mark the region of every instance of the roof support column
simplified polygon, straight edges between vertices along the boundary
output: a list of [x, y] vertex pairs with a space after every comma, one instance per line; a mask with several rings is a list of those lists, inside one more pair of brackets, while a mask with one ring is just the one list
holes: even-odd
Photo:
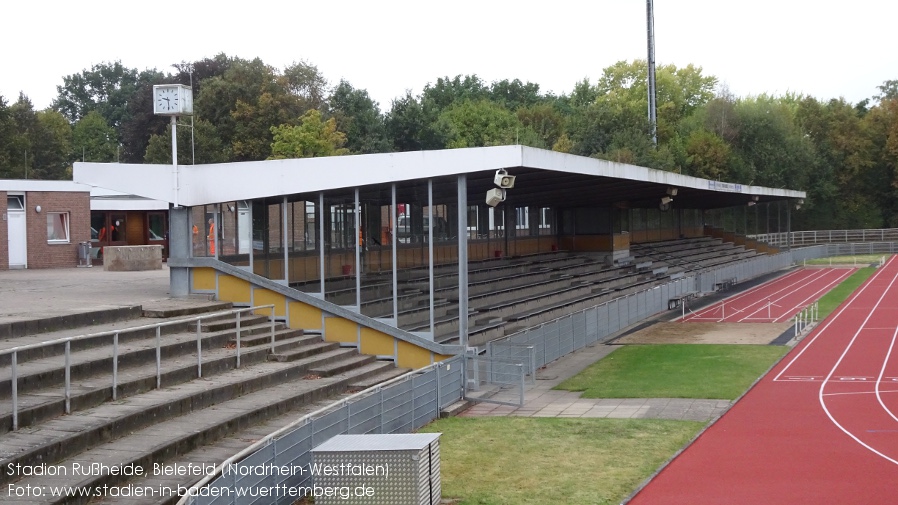
[[282, 238], [284, 261], [283, 276], [284, 274], [284, 284], [289, 287], [289, 255], [290, 245], [288, 241], [290, 235], [288, 232], [288, 199], [286, 195], [283, 197], [282, 208]]
[[[187, 259], [191, 252], [191, 229], [189, 223], [189, 209], [185, 207], [172, 207], [169, 212], [169, 257], [180, 259]], [[189, 276], [189, 269], [182, 267], [171, 267], [170, 272], [170, 295], [174, 298], [188, 297], [190, 287]]]
[[357, 186], [354, 191], [355, 219], [355, 238], [356, 246], [355, 250], [356, 276], [355, 282], [356, 286], [356, 308], [359, 313], [361, 312], [361, 286], [360, 279], [362, 267], [361, 262], [361, 252], [362, 244], [361, 240], [362, 236], [361, 227], [361, 209], [359, 195], [359, 189]]
[[391, 239], [392, 271], [393, 315], [394, 325], [398, 327], [398, 258], [397, 245], [398, 243], [396, 230], [398, 225], [397, 204], [397, 188], [396, 183], [391, 183], [391, 200], [390, 231]]
[[458, 175], [457, 192], [457, 215], [458, 227], [457, 231], [458, 243], [458, 257], [459, 269], [458, 278], [459, 300], [458, 304], [459, 322], [459, 342], [466, 350], [468, 343], [468, 295], [469, 291], [468, 282], [468, 244], [467, 201], [467, 189], [466, 174]]
[[428, 242], [429, 286], [429, 299], [430, 307], [429, 311], [430, 325], [430, 337], [432, 341], [435, 336], [435, 322], [434, 299], [434, 243], [433, 230], [436, 224], [433, 213], [433, 180], [428, 178], [428, 212], [429, 216], [425, 216], [429, 225], [427, 228], [428, 237], [427, 242]]
[[325, 237], [325, 220], [324, 197], [324, 191], [319, 192], [319, 201], [317, 207], [318, 209], [317, 216], [319, 232], [318, 244], [319, 252], [319, 262], [320, 290], [321, 298], [324, 299], [326, 287], [325, 286], [325, 276], [326, 272], [325, 265], [325, 246], [326, 242]]
[[787, 239], [787, 248], [791, 250], [792, 246], [792, 241], [791, 218], [791, 201], [787, 201], [786, 210], [786, 227], [787, 231], [786, 235]]

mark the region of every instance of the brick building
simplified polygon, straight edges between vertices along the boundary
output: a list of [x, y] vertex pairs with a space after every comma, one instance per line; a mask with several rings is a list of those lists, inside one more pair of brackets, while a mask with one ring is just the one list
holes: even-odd
[[68, 181], [0, 180], [0, 236], [7, 240], [0, 240], [0, 270], [26, 268], [52, 268], [75, 267], [78, 262], [78, 243], [90, 241], [90, 190], [86, 186]]

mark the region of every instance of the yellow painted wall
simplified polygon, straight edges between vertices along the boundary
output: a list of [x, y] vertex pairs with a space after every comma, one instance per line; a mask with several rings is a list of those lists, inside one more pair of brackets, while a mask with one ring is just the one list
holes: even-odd
[[216, 286], [216, 271], [211, 268], [193, 268], [191, 270], [193, 278], [193, 289], [200, 290], [215, 290]]
[[[258, 306], [263, 305], [274, 304], [275, 316], [282, 317], [286, 317], [286, 298], [285, 296], [267, 289], [255, 288], [253, 293], [254, 297], [254, 305]], [[260, 311], [268, 315], [267, 311]]]
[[369, 328], [361, 327], [361, 343], [360, 352], [364, 354], [379, 356], [394, 356], [395, 352], [394, 338], [393, 337]]
[[324, 332], [326, 341], [357, 344], [358, 340], [358, 326], [355, 322], [337, 317], [326, 317]]
[[301, 328], [311, 330], [320, 330], [322, 323], [322, 310], [299, 301], [289, 301], [289, 315], [290, 327], [296, 329]]
[[421, 348], [404, 341], [398, 341], [396, 362], [397, 366], [408, 368], [417, 369], [431, 364], [431, 358], [432, 354], [429, 350]]
[[225, 301], [229, 301], [233, 303], [251, 303], [251, 287], [249, 282], [227, 275], [221, 275], [219, 278], [219, 286], [218, 299]]

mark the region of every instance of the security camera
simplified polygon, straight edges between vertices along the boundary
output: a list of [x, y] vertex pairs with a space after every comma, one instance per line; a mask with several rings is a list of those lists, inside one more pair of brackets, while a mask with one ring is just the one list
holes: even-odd
[[494, 179], [494, 183], [500, 188], [505, 189], [509, 189], [514, 188], [515, 176], [509, 175], [506, 170], [499, 169], [501, 170], [497, 170]]
[[486, 202], [488, 206], [494, 207], [505, 200], [505, 190], [500, 188], [495, 188], [488, 191], [486, 197]]

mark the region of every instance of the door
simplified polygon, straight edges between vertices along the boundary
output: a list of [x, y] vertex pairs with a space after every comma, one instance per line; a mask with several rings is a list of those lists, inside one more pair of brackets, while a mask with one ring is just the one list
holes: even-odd
[[27, 254], [25, 217], [23, 197], [19, 196], [8, 196], [8, 240], [9, 268], [25, 268], [27, 265]]
[[163, 248], [163, 259], [167, 258], [168, 247], [167, 212], [147, 212], [147, 243], [150, 245], [161, 245]]

